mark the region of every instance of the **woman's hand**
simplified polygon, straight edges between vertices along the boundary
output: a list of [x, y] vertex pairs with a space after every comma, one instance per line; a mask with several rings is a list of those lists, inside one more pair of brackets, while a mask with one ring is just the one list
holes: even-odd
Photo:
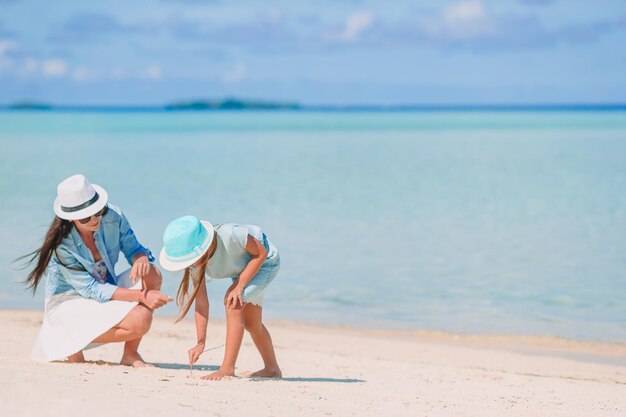
[[153, 310], [161, 307], [167, 304], [169, 302], [174, 300], [172, 298], [158, 290], [149, 290], [143, 294], [143, 299], [141, 302], [146, 305], [149, 309]]
[[224, 302], [226, 308], [235, 308], [239, 305], [243, 307], [243, 303], [242, 296], [243, 288], [237, 284], [237, 281], [230, 286], [225, 295]]
[[205, 343], [200, 341], [197, 345], [188, 350], [189, 362], [190, 366], [191, 366], [196, 363], [200, 356], [203, 352], [205, 347]]
[[148, 255], [143, 254], [132, 261], [133, 263], [130, 275], [131, 283], [135, 283], [138, 279], [148, 274], [152, 266], [149, 261]]

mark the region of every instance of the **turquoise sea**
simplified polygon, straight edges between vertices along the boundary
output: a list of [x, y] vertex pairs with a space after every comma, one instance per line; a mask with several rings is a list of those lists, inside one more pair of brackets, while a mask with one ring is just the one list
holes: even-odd
[[[158, 254], [165, 225], [176, 216], [193, 214], [216, 223], [233, 222], [260, 224], [281, 251], [282, 271], [267, 292], [264, 315], [269, 318], [388, 328], [422, 328], [468, 333], [504, 333], [547, 334], [586, 339], [626, 341], [626, 111], [286, 112], [20, 112], [0, 111], [0, 308], [43, 308], [42, 290], [34, 297], [16, 283], [27, 274], [14, 268], [10, 261], [38, 246], [50, 222], [57, 183], [71, 174], [82, 173], [108, 190], [111, 202], [123, 208], [141, 241]], [[212, 316], [223, 316], [221, 301], [226, 282], [211, 282]], [[165, 292], [176, 293], [178, 275], [165, 273]]]

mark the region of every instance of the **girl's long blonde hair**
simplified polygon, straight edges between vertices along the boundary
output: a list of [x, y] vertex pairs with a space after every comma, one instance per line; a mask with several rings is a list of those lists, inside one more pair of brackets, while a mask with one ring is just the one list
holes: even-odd
[[[181, 311], [175, 323], [177, 323], [184, 319], [194, 302], [201, 285], [204, 285], [205, 279], [205, 273], [208, 261], [210, 249], [199, 259], [199, 266], [195, 268], [195, 272], [192, 277], [191, 267], [185, 268], [183, 277], [177, 293], [176, 301], [177, 305]], [[189, 295], [189, 286], [191, 280], [194, 288], [190, 297]]]

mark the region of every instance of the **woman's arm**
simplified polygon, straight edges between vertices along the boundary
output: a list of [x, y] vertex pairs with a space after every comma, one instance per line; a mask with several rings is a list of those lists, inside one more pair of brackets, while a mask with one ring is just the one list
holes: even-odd
[[156, 290], [135, 290], [117, 287], [110, 300], [118, 300], [123, 301], [138, 302], [143, 304], [152, 310], [162, 307], [173, 299], [160, 291]]
[[155, 309], [163, 306], [174, 299], [159, 291], [155, 290], [146, 291], [125, 289], [108, 283], [100, 283], [93, 278], [93, 276], [83, 269], [81, 271], [82, 266], [67, 248], [58, 248], [56, 252], [57, 260], [57, 266], [69, 284], [83, 297], [96, 299], [97, 301], [104, 302], [111, 300], [119, 300], [124, 301], [139, 302], [146, 305], [149, 309]]
[[130, 275], [131, 282], [134, 284], [138, 278], [148, 275], [150, 273], [150, 269], [154, 267], [150, 262], [150, 259], [148, 254], [144, 252], [138, 252], [132, 256], [132, 267]]
[[119, 217], [119, 234], [120, 250], [122, 251], [128, 263], [134, 266], [135, 261], [135, 257], [138, 253], [145, 254], [150, 262], [154, 261], [154, 257], [149, 249], [140, 244], [124, 213], [117, 207], [110, 205], [110, 208], [114, 209], [114, 210]]
[[201, 280], [199, 289], [195, 301], [195, 320], [197, 336], [197, 345], [188, 350], [190, 366], [198, 360], [204, 349], [206, 342], [206, 337], [209, 314], [209, 302], [205, 280]]
[[76, 258], [73, 252], [65, 247], [59, 247], [55, 252], [54, 257], [54, 261], [57, 267], [69, 285], [73, 287], [82, 297], [95, 299], [100, 302], [105, 302], [111, 299], [117, 287], [109, 283], [99, 283], [90, 273], [86, 271], [82, 264]]
[[259, 270], [265, 261], [268, 251], [262, 243], [250, 235], [247, 235], [247, 243], [245, 247], [246, 251], [253, 256], [238, 278], [230, 288], [225, 297], [225, 304], [227, 307], [234, 306], [243, 305], [242, 294], [244, 288], [249, 283]]

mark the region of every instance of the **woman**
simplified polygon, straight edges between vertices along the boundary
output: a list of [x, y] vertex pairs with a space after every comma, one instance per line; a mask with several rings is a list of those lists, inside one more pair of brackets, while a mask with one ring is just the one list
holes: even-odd
[[[154, 259], [151, 252], [139, 243], [126, 218], [117, 207], [107, 204], [108, 196], [103, 188], [89, 182], [83, 175], [76, 175], [68, 178], [59, 184], [54, 209], [56, 216], [49, 229], [41, 248], [23, 257], [29, 259], [29, 264], [36, 260], [36, 265], [25, 281], [26, 285], [36, 291], [42, 277], [46, 275], [46, 292], [44, 320], [32, 353], [34, 359], [52, 361], [68, 358], [68, 362], [85, 362], [83, 351], [88, 345], [116, 342], [126, 342], [120, 364], [137, 367], [147, 366], [137, 350], [142, 338], [150, 328], [153, 310], [173, 300], [160, 291], [162, 277], [158, 269], [151, 263]], [[117, 277], [114, 270], [121, 250], [132, 268]]]

